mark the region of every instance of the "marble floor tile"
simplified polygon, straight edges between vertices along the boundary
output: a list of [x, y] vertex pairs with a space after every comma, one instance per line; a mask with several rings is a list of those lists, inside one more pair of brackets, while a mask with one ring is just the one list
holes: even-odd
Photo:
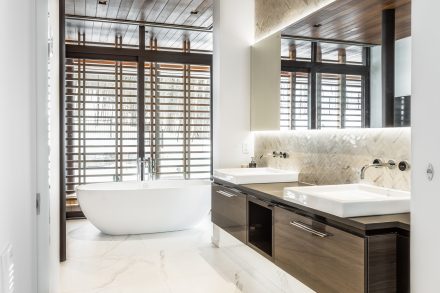
[[[67, 222], [68, 245], [67, 250], [67, 261], [61, 264], [61, 293], [160, 293], [164, 292], [171, 293], [224, 293], [247, 292], [251, 293], [288, 292], [312, 292], [304, 287], [298, 287], [294, 280], [294, 286], [290, 285], [285, 273], [270, 266], [267, 273], [263, 271], [261, 262], [268, 262], [243, 245], [221, 248], [214, 247], [211, 243], [212, 227], [208, 217], [202, 224], [191, 230], [166, 233], [124, 236], [110, 236], [103, 234], [86, 220], [73, 220]], [[275, 284], [268, 276], [269, 274], [278, 278], [280, 284]]]

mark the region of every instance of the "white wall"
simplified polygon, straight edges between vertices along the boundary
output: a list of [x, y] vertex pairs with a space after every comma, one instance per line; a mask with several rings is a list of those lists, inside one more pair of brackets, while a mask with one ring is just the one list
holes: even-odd
[[[412, 2], [412, 106], [412, 190], [411, 213], [411, 292], [420, 293], [440, 292], [439, 273], [440, 251], [440, 234], [436, 232], [439, 221], [440, 195], [440, 158], [439, 154], [440, 144], [439, 128], [440, 122], [440, 117], [438, 113], [440, 106], [439, 80], [440, 74], [440, 61], [438, 57], [440, 45], [440, 40], [435, 32], [437, 27], [438, 13], [440, 9], [440, 1], [418, 0]], [[426, 174], [426, 169], [429, 163], [432, 163], [436, 172], [432, 181], [428, 181]]]
[[2, 27], [2, 40], [0, 48], [0, 53], [2, 57], [0, 69], [0, 135], [1, 139], [0, 148], [0, 180], [2, 188], [0, 196], [0, 250], [4, 249], [6, 245], [12, 244], [14, 253], [16, 293], [27, 293], [36, 292], [36, 213], [35, 208], [36, 174], [36, 136], [35, 132], [36, 112], [36, 73], [35, 69], [36, 49], [35, 40], [36, 4], [34, 0], [23, 0], [21, 1], [0, 1], [0, 27]]
[[48, 6], [50, 17], [49, 22], [52, 29], [53, 54], [50, 61], [50, 73], [49, 94], [50, 98], [49, 105], [49, 142], [50, 146], [49, 161], [49, 175], [50, 221], [50, 255], [49, 253], [50, 293], [59, 293], [59, 244], [60, 221], [59, 210], [60, 206], [59, 163], [60, 158], [59, 139], [59, 28], [59, 0], [49, 0]]
[[[395, 97], [402, 96], [411, 95], [411, 36], [397, 41], [396, 40], [395, 47]], [[371, 105], [371, 127], [376, 127], [374, 128], [382, 127], [382, 88], [381, 55], [381, 46], [376, 46], [371, 49], [371, 76], [370, 83]]]
[[[251, 48], [254, 38], [254, 0], [215, 0], [214, 13], [214, 36], [213, 75], [213, 119], [214, 123], [213, 144], [214, 168], [239, 167], [241, 163], [246, 163], [250, 161], [252, 142], [250, 138], [250, 74]], [[247, 155], [243, 151], [243, 147], [249, 149]]]
[[280, 99], [281, 49], [281, 33], [276, 33], [254, 44], [251, 50], [251, 127], [251, 131], [272, 130], [280, 130]]

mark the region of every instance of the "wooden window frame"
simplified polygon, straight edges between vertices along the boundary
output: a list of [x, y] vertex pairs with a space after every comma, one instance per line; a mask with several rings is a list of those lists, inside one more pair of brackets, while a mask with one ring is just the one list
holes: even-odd
[[318, 129], [317, 104], [317, 75], [320, 73], [325, 73], [349, 75], [361, 75], [364, 81], [362, 91], [363, 100], [362, 109], [362, 113], [363, 119], [362, 128], [370, 128], [370, 47], [363, 47], [363, 65], [342, 64], [324, 63], [318, 60], [318, 42], [312, 42], [311, 47], [311, 61], [281, 60], [281, 72], [302, 72], [309, 73], [310, 86], [309, 107], [309, 129]]

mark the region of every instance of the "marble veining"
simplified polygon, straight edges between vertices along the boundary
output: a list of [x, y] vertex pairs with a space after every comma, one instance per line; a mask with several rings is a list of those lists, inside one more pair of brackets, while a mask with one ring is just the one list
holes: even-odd
[[[254, 137], [255, 141], [254, 150], [258, 165], [290, 170], [300, 170], [299, 181], [315, 184], [340, 184], [361, 182], [360, 177], [360, 170], [363, 165], [371, 163], [373, 159], [379, 158], [385, 161], [392, 159], [398, 162], [405, 159], [411, 163], [411, 128], [391, 128], [385, 129], [330, 130], [255, 132]], [[363, 182], [389, 188], [393, 188], [410, 191], [410, 171], [402, 172], [397, 169], [391, 170], [384, 168], [369, 168]], [[266, 157], [259, 157], [273, 152], [271, 151], [281, 151], [289, 153], [289, 158], [285, 159]]]
[[[307, 293], [312, 291], [234, 238], [231, 245], [223, 245], [219, 248], [212, 245], [211, 240], [213, 228], [209, 216], [199, 226], [191, 230], [163, 233], [123, 236], [110, 236], [103, 234], [86, 220], [67, 221], [67, 261], [61, 264], [61, 293], [137, 293], [142, 292], [155, 293], [163, 292], [172, 293], [176, 292], [189, 293], [237, 293], [241, 292], [258, 293]], [[221, 238], [227, 239], [227, 235]]]
[[263, 38], [275, 32], [280, 30], [331, 3], [336, 0], [255, 0], [255, 34], [257, 39]]

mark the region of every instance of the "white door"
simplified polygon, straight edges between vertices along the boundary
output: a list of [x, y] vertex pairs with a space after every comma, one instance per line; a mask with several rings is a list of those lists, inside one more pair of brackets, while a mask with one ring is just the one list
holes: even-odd
[[37, 229], [37, 262], [38, 268], [37, 272], [39, 293], [49, 293], [50, 289], [49, 281], [50, 253], [50, 204], [49, 181], [49, 113], [48, 68], [49, 55], [48, 52], [48, 4], [47, 0], [37, 0], [36, 11], [35, 39], [37, 48], [35, 52], [36, 56], [36, 81], [37, 105], [36, 138], [37, 147], [36, 152], [36, 163], [37, 185], [36, 198], [38, 195], [38, 203], [36, 203]]
[[[411, 107], [412, 143], [412, 189], [411, 212], [411, 292], [420, 293], [440, 292], [440, 285], [439, 281], [440, 271], [439, 267], [440, 259], [440, 235], [437, 230], [439, 220], [440, 196], [440, 90], [439, 86], [440, 76], [440, 41], [438, 29], [438, 22], [440, 7], [440, 1], [424, 0], [412, 0], [412, 103]], [[433, 168], [433, 176], [431, 181], [429, 178], [430, 164]]]

